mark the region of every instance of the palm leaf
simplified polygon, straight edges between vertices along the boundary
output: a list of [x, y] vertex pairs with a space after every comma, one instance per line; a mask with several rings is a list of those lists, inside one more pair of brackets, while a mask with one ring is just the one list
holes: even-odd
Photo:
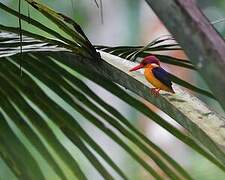
[[[81, 28], [77, 23], [70, 18], [60, 13], [56, 12], [48, 7], [44, 5], [39, 3], [35, 0], [26, 0], [30, 5], [36, 9], [53, 22], [61, 29], [71, 37], [77, 45], [83, 47], [86, 51], [90, 53], [91, 57], [96, 57], [94, 58], [98, 59], [98, 55], [95, 49], [90, 42]], [[67, 23], [73, 26], [75, 30], [75, 31], [70, 28], [66, 23]]]
[[[99, 97], [78, 77], [78, 73], [101, 86], [145, 115], [167, 130], [176, 137], [208, 159], [225, 172], [225, 159], [223, 153], [214, 142], [221, 144], [222, 131], [218, 133], [216, 126], [205, 127], [201, 120], [217, 122], [218, 127], [223, 118], [209, 110], [205, 104], [176, 87], [177, 95], [173, 96], [164, 93], [159, 99], [149, 96], [148, 87], [140, 74], [135, 74], [139, 77], [131, 77], [128, 73], [128, 69], [133, 63], [100, 51], [102, 59], [101, 61], [95, 61], [98, 55], [79, 26], [69, 18], [34, 1], [27, 0], [30, 4], [41, 12], [72, 37], [73, 41], [66, 39], [50, 29], [32, 19], [34, 25], [60, 39], [48, 38], [22, 30], [19, 32], [31, 37], [23, 36], [23, 43], [15, 33], [0, 33], [1, 58], [0, 69], [0, 79], [3, 84], [0, 95], [6, 97], [0, 104], [3, 122], [1, 137], [4, 143], [0, 148], [0, 154], [15, 175], [24, 174], [24, 179], [43, 179], [42, 174], [28, 150], [19, 142], [20, 138], [14, 133], [15, 129], [10, 130], [6, 116], [10, 121], [14, 121], [15, 125], [28, 139], [32, 138], [31, 142], [52, 167], [54, 172], [62, 179], [67, 179], [66, 174], [49, 150], [32, 130], [35, 129], [66, 165], [78, 179], [86, 179], [85, 175], [76, 160], [55, 136], [54, 131], [48, 123], [54, 124], [62, 134], [72, 142], [89, 161], [98, 172], [106, 179], [114, 179], [110, 171], [102, 165], [97, 154], [119, 175], [124, 179], [128, 179], [121, 168], [116, 164], [89, 134], [78, 124], [79, 120], [74, 117], [62, 106], [61, 102], [65, 103], [72, 108], [74, 113], [81, 115], [85, 120], [91, 123], [109, 137], [136, 161], [152, 176], [157, 179], [162, 179], [159, 170], [172, 179], [192, 179], [188, 173], [176, 162], [129, 123], [127, 119], [120, 114], [117, 109], [109, 105]], [[113, 82], [117, 83], [130, 90], [154, 104], [174, 119], [193, 135], [188, 136], [167, 122], [140, 101], [128, 94]], [[11, 147], [5, 138], [5, 134], [14, 139], [15, 144], [26, 153], [22, 153], [20, 158], [13, 150], [6, 152]], [[18, 77], [21, 42], [23, 46], [23, 77]], [[1, 2], [0, 7], [10, 13], [27, 20], [26, 16], [20, 15], [15, 11], [6, 7]], [[155, 162], [154, 168], [144, 160], [138, 152], [140, 151]], [[28, 164], [32, 163], [35, 170], [31, 174], [24, 168], [24, 162]], [[156, 44], [164, 40], [157, 40], [151, 43], [153, 50], [160, 49]], [[16, 28], [0, 26], [4, 30], [18, 33]], [[171, 45], [162, 45], [164, 49], [176, 49], [177, 44]], [[135, 53], [142, 54], [139, 50], [135, 49], [125, 56], [132, 57]], [[29, 122], [24, 128], [17, 121]], [[31, 161], [22, 161], [28, 153]], [[76, 30], [71, 29], [66, 23], [71, 24]], [[219, 134], [217, 138], [211, 135], [215, 132]], [[14, 116], [18, 115], [15, 120], [11, 120]], [[146, 46], [143, 51], [149, 50]], [[89, 96], [95, 103], [89, 100]], [[185, 64], [192, 65], [184, 61]], [[131, 146], [128, 142], [136, 147]], [[191, 101], [187, 99], [191, 97]]]
[[[8, 123], [4, 115], [2, 113], [0, 114], [1, 120], [1, 131], [0, 135], [1, 141], [1, 154], [3, 158], [3, 159], [7, 159], [7, 163], [9, 164], [10, 162], [10, 166], [13, 171], [18, 178], [25, 179], [33, 179], [35, 178], [39, 179], [43, 179], [44, 177], [42, 172], [36, 161], [33, 156], [32, 156], [28, 150], [12, 130], [8, 124]], [[26, 165], [29, 164], [29, 167]], [[16, 146], [16, 148], [13, 147]]]
[[35, 38], [44, 40], [49, 42], [54, 41], [54, 44], [56, 44], [71, 50], [77, 53], [79, 53], [83, 55], [83, 56], [87, 56], [90, 57], [86, 51], [79, 46], [76, 42], [72, 41], [66, 37], [65, 37], [61, 35], [57, 32], [51, 29], [37, 21], [31, 18], [19, 13], [16, 11], [8, 7], [2, 3], [0, 1], [0, 8], [14, 16], [15, 16], [28, 23], [36, 27], [54, 37], [55, 37], [61, 41], [57, 42], [56, 40], [45, 37], [39, 36], [41, 35], [34, 34], [30, 32], [25, 31], [18, 28], [16, 28], [10, 27], [10, 28], [3, 25], [1, 25], [1, 29], [3, 30], [7, 30], [11, 32], [17, 33], [21, 31], [24, 33], [22, 34], [28, 35], [28, 36], [32, 34], [32, 37], [36, 37]]
[[[112, 134], [114, 133], [112, 131], [109, 135], [113, 136], [115, 141], [116, 141], [123, 146], [127, 151], [131, 153], [132, 156], [136, 159], [148, 170], [152, 173], [156, 175], [153, 175], [159, 178], [158, 174], [153, 172], [155, 171], [147, 165], [144, 161], [139, 158], [137, 154], [134, 152], [126, 145], [120, 140], [120, 138]], [[58, 88], [60, 87], [56, 88], [56, 84], [52, 82], [48, 79], [44, 78], [46, 76], [40, 73], [39, 74], [39, 80], [42, 80], [42, 82], [46, 82], [47, 79], [48, 85], [51, 89], [55, 90], [55, 92], [59, 92], [59, 94], [64, 94], [64, 98], [71, 104], [71, 98], [60, 89]], [[15, 79], [12, 78], [20, 78], [16, 75], [18, 66], [8, 63], [6, 60], [4, 64], [2, 64], [1, 68], [5, 68], [7, 69], [9, 68], [13, 70], [13, 71], [10, 72], [14, 72], [14, 76], [10, 75], [6, 77], [5, 75], [3, 78], [7, 78], [8, 81], [13, 82]], [[109, 162], [109, 164], [111, 164], [124, 178], [125, 180], [125, 177], [121, 171], [119, 169], [102, 150], [100, 151], [99, 149], [101, 148], [95, 148], [95, 149], [101, 156], [106, 157], [105, 160]], [[79, 131], [80, 133], [80, 130], [83, 135], [82, 134], [82, 138], [84, 138], [88, 141], [86, 142], [92, 142], [91, 145], [91, 147], [98, 147], [91, 138], [87, 139], [88, 138], [87, 134], [85, 138], [85, 131], [82, 131], [80, 128]], [[32, 86], [35, 86], [37, 92], [38, 87], [36, 87], [35, 84], [32, 83], [31, 79], [29, 80], [25, 71], [23, 74], [23, 81], [24, 81]], [[37, 76], [38, 71], [33, 68], [28, 64], [23, 68], [27, 69], [27, 65], [28, 65], [29, 71], [33, 71], [33, 74]], [[39, 105], [43, 108], [44, 107], [43, 111], [45, 110], [46, 114], [47, 113], [48, 115], [51, 110], [43, 105]], [[77, 96], [78, 92], [67, 84], [66, 84], [71, 90], [71, 87], [73, 91], [72, 93]], [[29, 54], [27, 59], [25, 55], [24, 57], [24, 61], [28, 60], [29, 59], [28, 63], [32, 62], [29, 60], [32, 59], [32, 56], [29, 56]], [[108, 133], [109, 131], [107, 128], [107, 132], [100, 123], [99, 125], [98, 123], [99, 128], [101, 128], [104, 132]], [[35, 103], [36, 104], [40, 104], [40, 102], [36, 100], [38, 99], [32, 99], [36, 97], [30, 97]], [[84, 109], [79, 111], [81, 112], [84, 116], [87, 116], [88, 111], [86, 113]], [[40, 91], [39, 97], [42, 97], [43, 100], [44, 98], [46, 103], [46, 98]], [[22, 88], [20, 83], [18, 83], [16, 86], [20, 88]], [[26, 87], [23, 87], [23, 93], [26, 93]], [[78, 97], [79, 100], [81, 97], [84, 97], [81, 93]], [[94, 117], [90, 115], [91, 116], [90, 120], [92, 120]], [[74, 122], [72, 126], [70, 124], [70, 127], [74, 127]], [[10, 84], [8, 88], [14, 89], [12, 88], [14, 87], [10, 87]], [[76, 108], [80, 106], [77, 103]], [[61, 127], [62, 127], [62, 124], [57, 124]], [[14, 47], [12, 47], [11, 48], [14, 52]], [[13, 97], [12, 94], [9, 94], [9, 96]], [[3, 82], [6, 80], [2, 79], [2, 83]], [[20, 79], [16, 79], [19, 81], [17, 82], [20, 82]], [[3, 83], [6, 85], [9, 83]], [[57, 105], [53, 105], [54, 108]], [[77, 132], [78, 130], [74, 131], [72, 132]], [[99, 170], [103, 169], [101, 168], [97, 169]], [[77, 94], [74, 94], [74, 90], [75, 92]], [[51, 130], [49, 131], [48, 129], [48, 132], [51, 132]], [[54, 142], [54, 140], [50, 141], [53, 142]], [[49, 49], [51, 46], [48, 47], [48, 48]], [[11, 54], [13, 53], [11, 52], [9, 53]], [[17, 62], [18, 64], [18, 60], [17, 58]], [[48, 77], [52, 77], [50, 76], [48, 75]], [[53, 115], [49, 116], [49, 118]], [[94, 123], [97, 123], [95, 122], [91, 121]], [[48, 134], [48, 136], [46, 138], [50, 136]], [[28, 50], [32, 50], [32, 47], [31, 49]], [[65, 83], [63, 80], [62, 83], [63, 81], [65, 85]], [[23, 49], [26, 50], [26, 49], [27, 48]], [[44, 49], [45, 48], [41, 49], [44, 50]], [[57, 79], [56, 77], [55, 81]], [[8, 93], [11, 91], [7, 92]], [[58, 109], [57, 112], [59, 111]], [[72, 121], [71, 119], [70, 122]], [[61, 158], [64, 159], [66, 158]], [[106, 172], [108, 171], [103, 171]], [[8, 51], [9, 52], [9, 48]]]
[[[153, 159], [163, 171], [173, 179], [178, 178], [180, 175], [187, 178], [191, 177], [174, 161], [154, 144], [146, 138], [145, 139], [148, 143], [148, 147], [143, 144], [139, 138], [143, 139], [143, 135], [131, 125], [130, 125], [126, 119], [118, 113], [118, 111], [103, 101], [97, 96], [80, 80], [66, 70], [62, 64], [71, 66], [63, 60], [64, 58], [60, 57], [64, 51], [69, 63], [73, 55], [69, 58], [65, 50], [61, 51], [61, 48], [58, 49], [60, 53], [56, 53], [56, 47], [51, 45], [43, 44], [43, 48], [40, 48], [41, 43], [37, 40], [37, 47], [34, 52], [35, 40], [31, 41], [32, 45], [30, 43], [31, 48], [26, 49], [25, 45], [23, 49], [28, 52], [24, 54], [24, 71], [22, 79], [17, 75], [19, 66], [19, 57], [16, 53], [15, 46], [19, 45], [19, 39], [15, 39], [16, 35], [3, 33], [7, 40], [7, 43], [2, 43], [8, 46], [6, 48], [10, 56], [6, 58], [6, 54], [2, 55], [1, 72], [8, 72], [7, 75], [1, 73], [1, 79], [4, 84], [12, 84], [5, 89], [5, 93], [7, 93], [9, 98], [16, 97], [21, 93], [27, 96], [27, 98], [35, 104], [51, 119], [57, 124], [65, 135], [67, 135], [65, 129], [71, 129], [69, 138], [73, 141], [75, 145], [80, 144], [82, 139], [86, 142], [100, 154], [114, 169], [119, 174], [125, 179], [126, 177], [107, 155], [98, 146], [85, 132], [77, 123], [75, 125], [73, 118], [70, 116], [58, 105], [43, 93], [36, 81], [32, 80], [34, 77], [43, 83], [60, 96], [77, 111], [78, 111], [88, 120], [98, 127], [122, 147], [148, 171], [155, 177], [159, 178], [160, 176], [148, 165], [116, 135], [115, 135], [113, 131], [104, 128], [104, 125], [91, 114], [76, 103], [71, 99], [71, 95], [82, 103], [87, 107], [98, 114], [109, 123], [110, 123], [132, 142], [134, 143]], [[149, 109], [142, 105], [140, 106], [140, 102], [132, 98], [128, 94], [124, 94], [122, 99], [129, 103], [148, 116], [152, 118], [161, 125], [183, 141], [194, 148], [195, 149], [223, 169], [223, 165], [216, 159], [192, 140], [167, 123], [157, 115], [152, 112], [149, 115]], [[107, 80], [101, 81], [97, 80], [94, 81], [100, 84], [104, 87], [109, 87], [114, 94], [119, 93], [118, 95], [121, 99], [122, 90]], [[116, 120], [99, 109], [86, 98], [81, 92], [83, 92], [92, 98], [111, 114], [117, 118]], [[90, 79], [91, 79], [87, 72], [76, 66], [77, 71]], [[12, 90], [16, 88], [18, 92], [17, 95], [9, 94], [8, 88]], [[107, 170], [103, 171], [97, 168], [104, 177], [108, 177]], [[154, 149], [161, 155], [158, 157], [148, 148], [150, 147]], [[42, 55], [40, 53], [36, 54], [35, 52], [38, 48], [42, 51], [48, 51]], [[35, 95], [28, 93], [27, 88], [31, 88]], [[25, 44], [29, 43], [29, 38], [24, 37], [25, 39]], [[9, 39], [10, 35], [13, 40], [11, 46]], [[129, 131], [121, 125], [124, 124], [128, 127]], [[178, 168], [183, 170], [174, 172], [174, 166], [177, 171]], [[80, 92], [73, 88], [74, 86], [82, 91]], [[87, 150], [85, 155], [89, 157], [90, 155]], [[165, 161], [171, 165], [169, 166], [165, 165]], [[48, 50], [54, 49], [53, 54]], [[40, 116], [38, 122], [43, 121]], [[1, 38], [1, 42], [5, 42], [3, 38]], [[107, 85], [101, 84], [102, 82], [107, 83]], [[61, 115], [64, 121], [60, 120]], [[77, 133], [71, 136], [72, 132]], [[17, 47], [17, 53], [19, 53], [19, 49]], [[64, 120], [68, 119], [68, 124]], [[64, 155], [60, 155], [64, 160]], [[45, 138], [50, 137], [47, 134]], [[78, 171], [75, 175], [80, 174]], [[53, 107], [57, 107], [54, 111]], [[163, 120], [163, 124], [159, 122]], [[73, 127], [77, 127], [73, 131]], [[17, 101], [13, 100], [15, 104]], [[31, 116], [28, 118], [32, 120]], [[127, 98], [130, 97], [131, 101]], [[78, 140], [76, 137], [79, 135]], [[142, 111], [140, 107], [143, 107]], [[86, 149], [85, 146], [81, 146]], [[159, 121], [155, 119], [160, 119]], [[133, 135], [134, 132], [136, 136]]]

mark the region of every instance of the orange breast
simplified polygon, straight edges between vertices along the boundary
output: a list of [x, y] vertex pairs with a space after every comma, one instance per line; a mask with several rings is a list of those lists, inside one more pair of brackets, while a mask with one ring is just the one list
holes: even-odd
[[146, 79], [155, 87], [165, 91], [172, 92], [172, 91], [169, 87], [165, 85], [160, 81], [156, 78], [155, 77], [153, 73], [152, 72], [152, 67], [149, 67], [149, 66], [145, 68], [144, 73]]

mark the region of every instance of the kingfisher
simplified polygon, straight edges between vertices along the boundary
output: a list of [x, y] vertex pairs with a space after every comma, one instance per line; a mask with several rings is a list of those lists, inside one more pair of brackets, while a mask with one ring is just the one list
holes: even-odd
[[176, 93], [175, 92], [172, 87], [172, 83], [170, 79], [169, 73], [160, 66], [160, 62], [158, 58], [152, 55], [149, 55], [142, 60], [138, 66], [136, 66], [129, 70], [131, 73], [131, 71], [135, 71], [139, 69], [144, 68], [144, 73], [145, 77], [154, 87], [155, 88], [150, 88], [151, 94], [158, 96], [161, 89], [162, 90], [172, 93]]

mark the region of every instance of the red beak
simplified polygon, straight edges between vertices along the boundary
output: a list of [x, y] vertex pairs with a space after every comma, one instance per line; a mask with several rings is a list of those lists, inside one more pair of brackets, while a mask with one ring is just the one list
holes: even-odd
[[136, 66], [129, 70], [131, 73], [131, 71], [135, 71], [144, 67], [144, 66], [145, 65], [141, 64], [137, 66]]

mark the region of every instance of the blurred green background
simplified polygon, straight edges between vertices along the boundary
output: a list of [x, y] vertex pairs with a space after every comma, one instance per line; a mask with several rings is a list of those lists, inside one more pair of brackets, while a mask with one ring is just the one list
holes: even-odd
[[[159, 36], [169, 34], [154, 13], [146, 4], [144, 0], [103, 0], [103, 23], [102, 23], [100, 10], [96, 5], [94, 0], [42, 0], [41, 2], [47, 4], [54, 9], [71, 17], [79, 23], [90, 40], [93, 44], [114, 46], [119, 45], [144, 45]], [[114, 106], [142, 131], [157, 144], [161, 147], [186, 168], [195, 179], [203, 180], [225, 179], [225, 174], [209, 162], [177, 140], [159, 126], [148, 120], [143, 116], [127, 105], [101, 88], [86, 80], [88, 84], [96, 89], [96, 93], [106, 101]], [[80, 123], [87, 131], [106, 151], [117, 163], [125, 169], [127, 174], [134, 179], [148, 179], [148, 177], [138, 164], [134, 161], [117, 145], [93, 126], [84, 120], [75, 113], [71, 114], [78, 119]], [[212, 21], [225, 17], [225, 1], [219, 0], [197, 0], [197, 2], [207, 17]], [[100, 175], [94, 170], [82, 154], [71, 144], [69, 140], [64, 138], [55, 127], [55, 133], [58, 137], [74, 156], [78, 157], [81, 167], [87, 175], [88, 179], [102, 179]], [[61, 31], [39, 13], [22, 1], [22, 12], [27, 15], [29, 13], [31, 17], [62, 33]], [[37, 160], [44, 171], [47, 179], [57, 179], [51, 168], [45, 165], [45, 161], [24, 137], [24, 143], [29, 146], [31, 151], [37, 155]], [[18, 19], [0, 10], [0, 23], [5, 25], [18, 26]], [[189, 78], [191, 82], [204, 85], [202, 81], [198, 76], [181, 69], [177, 72], [181, 77]], [[0, 179], [15, 179], [15, 178], [1, 159], [0, 162]], [[0, 1], [15, 9], [18, 9], [18, 0], [2, 0]], [[46, 34], [33, 27], [27, 23], [23, 23], [21, 27], [32, 32]], [[225, 24], [224, 22], [214, 25], [223, 36], [225, 33]], [[178, 57], [184, 57], [183, 52], [165, 52]], [[155, 109], [161, 115], [165, 117], [173, 124], [179, 127], [178, 124], [161, 112]], [[166, 66], [169, 72], [174, 67]], [[208, 101], [213, 107], [216, 102]], [[63, 103], [57, 96], [56, 101]], [[69, 106], [67, 108], [68, 112], [72, 112]], [[22, 137], [24, 136], [18, 131], [17, 133]]]

